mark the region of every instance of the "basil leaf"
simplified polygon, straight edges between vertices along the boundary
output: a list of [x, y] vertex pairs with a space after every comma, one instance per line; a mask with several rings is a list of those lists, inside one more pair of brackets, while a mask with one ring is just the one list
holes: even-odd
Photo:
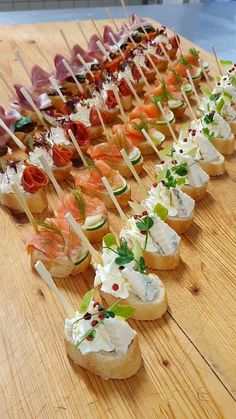
[[86, 312], [91, 302], [93, 297], [94, 289], [91, 289], [91, 290], [87, 292], [84, 296], [80, 306], [79, 311], [81, 313]]
[[103, 238], [103, 241], [107, 248], [108, 247], [116, 246], [117, 244], [115, 236], [111, 233], [106, 234]]
[[123, 317], [121, 318], [128, 319], [135, 311], [136, 310], [132, 307], [124, 305], [120, 305], [116, 303], [114, 304], [108, 308], [108, 310], [113, 312], [116, 316]]
[[159, 203], [155, 205], [153, 212], [158, 215], [161, 220], [165, 221], [168, 215], [168, 209], [164, 207], [164, 206]]
[[152, 226], [153, 226], [154, 222], [151, 217], [147, 216], [145, 217], [141, 220], [137, 222], [136, 223], [137, 228], [141, 231], [143, 231], [148, 232]]

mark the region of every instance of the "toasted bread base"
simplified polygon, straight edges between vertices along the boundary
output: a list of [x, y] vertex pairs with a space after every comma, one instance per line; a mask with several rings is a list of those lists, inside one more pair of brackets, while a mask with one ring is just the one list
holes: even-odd
[[138, 81], [140, 82], [135, 82], [133, 83], [133, 87], [134, 87], [137, 94], [141, 93], [143, 90], [145, 83], [142, 81]]
[[[145, 140], [142, 143], [141, 141], [139, 145], [136, 146], [138, 147], [140, 151], [143, 156], [154, 154], [155, 154], [155, 152], [151, 145]], [[158, 145], [156, 145], [157, 149], [160, 149], [160, 146]]]
[[[170, 132], [167, 124], [162, 124], [164, 125], [157, 125], [157, 130], [163, 134], [164, 134], [166, 138], [168, 138], [172, 137], [171, 132]], [[175, 122], [171, 122], [173, 123], [170, 123], [170, 125], [173, 131], [175, 132]]]
[[179, 234], [183, 234], [184, 233], [189, 229], [192, 224], [194, 216], [194, 213], [192, 213], [192, 216], [186, 219], [183, 219], [175, 217], [167, 217], [166, 222], [167, 224]]
[[[119, 171], [120, 174], [124, 177], [132, 177], [133, 175], [130, 170], [126, 164], [127, 163], [119, 163], [111, 162], [107, 160], [103, 160], [104, 162], [112, 168]], [[138, 163], [133, 165], [134, 168], [138, 174], [140, 174], [143, 168], [143, 159], [142, 157]]]
[[185, 103], [182, 107], [178, 108], [172, 108], [171, 110], [173, 113], [175, 117], [175, 119], [179, 119], [183, 118], [184, 115], [186, 110], [187, 106]]
[[133, 96], [131, 95], [127, 95], [129, 96], [120, 96], [121, 103], [123, 107], [124, 110], [126, 111], [130, 110], [133, 104]]
[[83, 356], [79, 350], [80, 349], [74, 350], [73, 344], [69, 342], [65, 339], [65, 345], [68, 356], [72, 359], [74, 363], [79, 365], [92, 373], [101, 377], [106, 380], [111, 379], [124, 379], [133, 376], [138, 371], [142, 364], [142, 359], [138, 339], [136, 335], [133, 340], [129, 346], [127, 354], [118, 355], [115, 351], [109, 352], [102, 351], [98, 352], [91, 352]]
[[[109, 195], [106, 191], [94, 190], [91, 191], [87, 189], [83, 188], [81, 188], [82, 192], [90, 196], [96, 197], [100, 199], [108, 209], [114, 209], [115, 207]], [[127, 188], [124, 193], [121, 194], [116, 196], [117, 199], [121, 207], [123, 208], [127, 206], [128, 202], [131, 198], [131, 190], [129, 185], [127, 185]]]
[[232, 121], [234, 122], [230, 122], [229, 124], [232, 132], [235, 137], [236, 135], [236, 121]]
[[[42, 188], [36, 192], [32, 194], [28, 194], [23, 192], [22, 193], [29, 209], [32, 213], [37, 214], [42, 212], [47, 208], [48, 204], [45, 188]], [[21, 213], [25, 213], [18, 201], [14, 193], [4, 193], [0, 192], [0, 203], [11, 209]]]
[[171, 60], [174, 60], [176, 57], [176, 53], [177, 55], [178, 48], [172, 48], [172, 49], [167, 51], [168, 54]]
[[72, 168], [72, 162], [67, 163], [69, 164], [59, 167], [57, 167], [53, 166], [52, 171], [56, 179], [56, 180], [61, 181], [67, 179], [69, 175]]
[[153, 69], [152, 71], [151, 69], [145, 72], [145, 76], [148, 82], [152, 83], [152, 81], [153, 83], [156, 77], [156, 71]]
[[159, 71], [166, 71], [166, 70], [168, 66], [168, 60], [162, 60], [158, 62], [157, 67]]
[[91, 140], [96, 139], [102, 136], [103, 136], [103, 127], [100, 125], [96, 125], [98, 126], [93, 126], [87, 127], [88, 133], [89, 131], [89, 135], [91, 139]]
[[198, 162], [204, 171], [210, 176], [219, 176], [225, 173], [225, 160], [223, 155], [222, 155], [219, 162], [208, 162], [205, 160], [199, 160], [199, 162]]
[[205, 196], [207, 188], [208, 182], [205, 183], [205, 184], [198, 188], [191, 187], [190, 185], [183, 185], [181, 189], [185, 193], [189, 196], [196, 201], [198, 201], [202, 199]]
[[52, 259], [47, 257], [43, 252], [37, 249], [34, 249], [30, 252], [31, 264], [32, 269], [34, 269], [35, 265], [38, 260], [42, 261], [46, 268], [53, 277], [63, 278], [83, 272], [87, 270], [90, 264], [91, 258], [90, 253], [79, 265], [75, 266], [68, 258], [68, 262], [63, 261], [63, 263], [57, 262], [56, 258]]
[[234, 135], [232, 134], [231, 138], [226, 140], [222, 138], [218, 138], [214, 139], [213, 144], [220, 153], [224, 155], [230, 155], [234, 153]]
[[135, 295], [130, 293], [129, 297], [126, 299], [119, 299], [110, 294], [104, 292], [99, 290], [101, 296], [106, 302], [110, 306], [119, 300], [119, 304], [127, 305], [135, 308], [135, 311], [131, 317], [137, 320], [154, 320], [158, 319], [162, 317], [166, 311], [168, 306], [167, 301], [166, 291], [164, 285], [154, 274], [150, 274], [157, 280], [159, 288], [159, 294], [156, 300], [152, 302], [145, 302], [143, 301]]
[[86, 236], [91, 243], [96, 243], [101, 242], [104, 236], [110, 231], [109, 228], [109, 223], [107, 219], [105, 223], [101, 228], [94, 230], [83, 229], [83, 231]]
[[173, 255], [164, 256], [160, 255], [157, 253], [145, 251], [143, 253], [143, 258], [144, 256], [146, 266], [152, 269], [157, 270], [172, 270], [176, 268], [178, 266], [180, 258], [180, 247], [179, 245], [176, 251]]

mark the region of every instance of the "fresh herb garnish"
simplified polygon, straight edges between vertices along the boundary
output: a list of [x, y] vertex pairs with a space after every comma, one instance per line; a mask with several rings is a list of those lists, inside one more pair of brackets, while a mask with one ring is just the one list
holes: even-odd
[[187, 167], [187, 163], [183, 163], [174, 166], [170, 169], [174, 172], [179, 176], [186, 176], [188, 172]]
[[189, 51], [189, 52], [193, 57], [198, 59], [199, 57], [199, 55], [200, 51], [198, 51], [194, 48], [190, 48]]
[[168, 215], [168, 209], [164, 207], [164, 206], [159, 203], [157, 203], [154, 208], [153, 212], [162, 220], [165, 221]]
[[210, 132], [209, 128], [203, 128], [202, 131], [204, 135], [208, 138], [208, 140], [212, 142], [214, 138], [214, 133], [210, 133]]
[[94, 289], [92, 289], [88, 291], [84, 296], [79, 309], [79, 312], [82, 313], [87, 311], [90, 304], [92, 300], [94, 292]]
[[229, 73], [229, 78], [231, 83], [233, 87], [236, 87], [236, 75], [230, 74]]
[[[121, 238], [120, 243], [121, 244], [116, 247], [116, 250], [111, 247], [115, 244], [112, 238], [107, 236], [110, 236], [108, 235], [104, 236], [108, 238], [103, 242], [106, 244], [106, 246], [103, 246], [104, 249], [108, 249], [117, 254], [117, 256], [115, 259], [115, 263], [120, 266], [122, 266], [129, 263], [133, 261], [137, 264], [139, 272], [144, 273], [146, 272], [146, 268], [143, 257], [141, 256], [138, 261], [135, 257], [134, 252], [130, 249], [128, 248], [128, 244], [126, 240], [123, 238]], [[107, 244], [112, 243], [108, 246]]]
[[128, 319], [135, 311], [136, 310], [132, 307], [124, 305], [120, 305], [118, 301], [111, 306], [107, 309], [115, 314], [115, 316], [123, 317], [121, 318]]
[[54, 233], [59, 235], [63, 241], [64, 243], [65, 241], [65, 240], [61, 231], [57, 225], [52, 221], [45, 221], [37, 219], [34, 220], [35, 225], [40, 227], [48, 231], [54, 232]]
[[169, 169], [168, 169], [166, 174], [166, 178], [164, 186], [169, 189], [172, 187], [173, 188], [175, 188], [177, 184], [177, 181], [176, 180], [171, 173]]
[[206, 124], [212, 124], [214, 117], [214, 112], [212, 112], [208, 114], [203, 118], [205, 119], [203, 119]]
[[191, 65], [189, 63], [185, 58], [181, 57], [178, 62], [179, 64], [189, 66]]
[[72, 194], [78, 206], [80, 213], [84, 218], [85, 215], [85, 202], [82, 194], [79, 189], [72, 191]]
[[216, 94], [211, 94], [209, 97], [209, 98], [211, 101], [215, 101], [215, 102], [220, 98], [221, 94], [222, 93], [214, 93]]
[[218, 103], [217, 102], [216, 109], [219, 114], [220, 114], [225, 104], [225, 102], [223, 98], [222, 97]]
[[87, 168], [91, 170], [91, 169], [95, 169], [102, 177], [102, 173], [100, 169], [95, 163], [92, 159], [90, 159], [87, 157], [85, 157], [87, 165], [86, 166]]
[[138, 221], [136, 223], [137, 228], [144, 234], [145, 234], [145, 237], [144, 250], [146, 250], [148, 238], [149, 229], [150, 230], [154, 223], [153, 219], [151, 217], [147, 216], [145, 216], [145, 217]]
[[133, 123], [132, 125], [134, 129], [141, 132], [142, 130], [143, 129], [147, 131], [149, 128], [149, 124], [147, 122], [145, 117], [141, 117], [141, 121], [138, 125], [138, 123]]

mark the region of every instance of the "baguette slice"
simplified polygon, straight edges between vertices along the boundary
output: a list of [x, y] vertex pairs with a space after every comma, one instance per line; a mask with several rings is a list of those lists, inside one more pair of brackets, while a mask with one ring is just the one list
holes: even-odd
[[215, 138], [213, 142], [213, 144], [220, 153], [224, 155], [230, 155], [234, 153], [234, 136], [233, 133], [229, 139], [219, 138]]
[[105, 220], [104, 224], [99, 228], [95, 230], [90, 229], [86, 229], [82, 226], [84, 234], [85, 234], [88, 239], [91, 243], [96, 243], [101, 242], [104, 236], [108, 233], [109, 233], [109, 224], [108, 220]]
[[[108, 193], [104, 190], [102, 191], [93, 189], [91, 191], [85, 188], [81, 187], [81, 191], [86, 194], [90, 196], [94, 196], [100, 199], [108, 209], [112, 209], [115, 208], [115, 207]], [[116, 197], [119, 203], [122, 208], [126, 207], [128, 204], [128, 202], [131, 198], [131, 189], [129, 185], [127, 183], [127, 187], [126, 190], [122, 193], [118, 195], [116, 195]]]
[[53, 277], [63, 278], [83, 272], [89, 268], [91, 257], [89, 253], [86, 256], [78, 265], [74, 265], [68, 258], [67, 262], [66, 259], [60, 260], [56, 258], [53, 259], [46, 256], [42, 251], [37, 249], [34, 249], [30, 252], [31, 264], [32, 269], [34, 269], [35, 265], [38, 260], [42, 261], [46, 268]]
[[200, 187], [196, 188], [192, 187], [189, 185], [183, 185], [181, 189], [182, 189], [182, 191], [188, 195], [193, 199], [196, 201], [199, 201], [205, 196], [207, 188], [208, 182], [207, 182]]
[[[103, 161], [107, 164], [113, 169], [118, 170], [120, 174], [124, 177], [131, 177], [133, 176], [130, 170], [126, 164], [125, 162], [119, 163], [121, 162], [113, 162], [103, 159]], [[142, 172], [143, 166], [143, 157], [141, 157], [141, 159], [135, 164], [133, 166], [137, 173], [139, 174]]]
[[132, 376], [137, 373], [142, 364], [142, 359], [137, 335], [135, 336], [128, 349], [128, 353], [119, 355], [115, 351], [109, 352], [102, 351], [98, 352], [91, 352], [83, 356], [78, 349], [74, 350], [73, 344], [65, 339], [65, 345], [67, 353], [74, 363], [79, 365], [94, 374], [100, 376], [105, 380], [112, 379], [123, 379], [128, 378]]
[[231, 130], [234, 136], [236, 136], [236, 121], [235, 120], [231, 122], [229, 122], [229, 123]]
[[56, 180], [61, 181], [67, 179], [70, 174], [70, 172], [72, 168], [72, 162], [69, 162], [69, 163], [63, 166], [59, 167], [53, 166], [52, 171], [56, 179]]
[[[27, 193], [23, 192], [22, 193], [31, 212], [36, 214], [41, 213], [47, 208], [48, 204], [45, 188], [41, 188], [36, 192], [32, 194]], [[11, 209], [21, 213], [24, 212], [16, 197], [14, 193], [4, 193], [0, 192], [0, 203], [5, 206]]]
[[192, 224], [194, 216], [194, 212], [193, 212], [190, 217], [186, 218], [170, 217], [169, 215], [166, 220], [166, 223], [179, 234], [183, 234], [184, 233], [189, 229]]
[[127, 95], [129, 96], [122, 96], [120, 97], [121, 103], [125, 111], [129, 111], [131, 108], [133, 104], [133, 96], [131, 95]]
[[[136, 309], [131, 318], [138, 320], [155, 320], [161, 318], [167, 310], [167, 300], [166, 291], [164, 286], [160, 279], [153, 274], [148, 274], [154, 277], [158, 283], [159, 291], [158, 295], [155, 301], [151, 302], [145, 302], [132, 293], [130, 293], [128, 299], [119, 299], [119, 305], [120, 304], [128, 305]], [[100, 288], [100, 295], [106, 302], [110, 306], [118, 301], [113, 295], [103, 292]]]
[[152, 269], [159, 270], [171, 270], [175, 269], [178, 265], [180, 260], [180, 246], [178, 246], [175, 253], [173, 255], [163, 256], [158, 254], [158, 253], [146, 251], [143, 251], [143, 255], [145, 262], [146, 266]]
[[199, 162], [198, 162], [204, 171], [210, 176], [216, 176], [223, 175], [225, 172], [225, 160], [223, 155], [221, 155], [220, 158], [219, 162], [209, 162], [203, 159], [204, 160], [199, 160]]
[[88, 133], [89, 131], [89, 135], [91, 139], [91, 140], [96, 139], [103, 136], [103, 127], [100, 125], [96, 125], [98, 126], [93, 126], [87, 127]]
[[133, 85], [137, 94], [141, 93], [143, 90], [145, 84], [144, 82], [140, 80], [141, 81], [135, 82], [134, 81]]

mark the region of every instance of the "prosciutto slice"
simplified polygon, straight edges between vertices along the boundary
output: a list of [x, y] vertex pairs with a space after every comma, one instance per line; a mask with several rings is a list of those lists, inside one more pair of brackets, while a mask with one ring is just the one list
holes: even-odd
[[50, 85], [49, 76], [50, 78], [51, 74], [44, 70], [39, 66], [38, 65], [34, 65], [31, 71], [31, 78], [32, 86], [34, 91], [37, 92], [45, 91]]
[[65, 57], [59, 54], [56, 54], [54, 58], [54, 63], [56, 70], [56, 72], [55, 76], [58, 81], [62, 81], [64, 80], [68, 77], [70, 77], [70, 75], [66, 68], [65, 67], [62, 61]]
[[88, 52], [89, 56], [95, 58], [99, 61], [103, 60], [104, 57], [102, 53], [96, 44], [99, 39], [98, 35], [94, 34], [95, 35], [92, 35], [89, 41], [88, 46]]
[[[21, 92], [20, 90], [23, 86], [20, 84], [15, 84], [14, 87], [16, 92], [17, 98], [17, 100], [12, 103], [12, 105], [16, 110], [20, 110], [18, 109], [21, 108], [28, 110], [33, 111], [33, 109], [24, 96]], [[46, 93], [43, 93], [39, 95], [35, 94], [34, 94], [28, 90], [28, 92], [36, 106], [40, 109], [45, 109], [50, 106], [51, 106], [51, 102], [49, 98]]]
[[116, 41], [119, 42], [119, 41], [121, 38], [121, 37], [118, 33], [114, 32], [112, 28], [108, 25], [106, 25], [104, 26], [103, 37], [103, 42], [106, 48], [109, 49], [110, 49], [110, 47], [114, 45], [114, 44], [110, 37], [109, 33], [112, 33], [113, 36]]
[[[15, 122], [19, 120], [21, 117], [21, 115], [15, 109], [11, 109], [11, 108], [7, 111], [5, 112], [4, 108], [1, 106], [0, 107], [0, 117], [7, 126], [13, 131], [14, 129]], [[0, 142], [1, 144], [5, 144], [7, 143], [9, 139], [9, 135], [6, 133], [4, 129], [0, 127]]]

